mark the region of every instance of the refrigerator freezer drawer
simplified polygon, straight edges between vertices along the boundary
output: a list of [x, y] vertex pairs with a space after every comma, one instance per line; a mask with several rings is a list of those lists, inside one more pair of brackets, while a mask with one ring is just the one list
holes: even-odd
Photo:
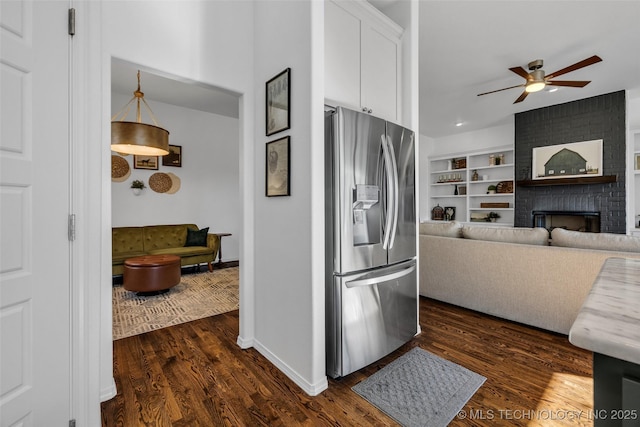
[[372, 363], [389, 354], [411, 339], [417, 332], [417, 296], [416, 285], [417, 281], [415, 260], [405, 263], [369, 272], [345, 276], [334, 276], [333, 287], [330, 297], [332, 306], [328, 312], [327, 345], [327, 374], [334, 378], [347, 375]]

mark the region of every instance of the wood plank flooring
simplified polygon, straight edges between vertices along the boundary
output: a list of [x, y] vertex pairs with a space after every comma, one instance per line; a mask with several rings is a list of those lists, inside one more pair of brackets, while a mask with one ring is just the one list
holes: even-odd
[[118, 392], [117, 396], [102, 404], [102, 426], [167, 426], [384, 426], [395, 425], [394, 421], [357, 395], [350, 388], [403, 353], [417, 346], [483, 375], [488, 379], [450, 425], [455, 426], [519, 426], [592, 425], [592, 354], [571, 345], [567, 337], [528, 327], [421, 297], [420, 304], [421, 334], [388, 357], [338, 381], [330, 380], [328, 390], [315, 397], [309, 397], [254, 349], [242, 350], [235, 344], [238, 334], [238, 311], [232, 312], [123, 339], [114, 342], [114, 375]]

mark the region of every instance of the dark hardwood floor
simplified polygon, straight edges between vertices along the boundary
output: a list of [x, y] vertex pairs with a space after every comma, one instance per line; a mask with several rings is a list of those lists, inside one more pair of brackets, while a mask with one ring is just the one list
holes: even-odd
[[350, 388], [403, 353], [417, 346], [483, 375], [488, 379], [450, 425], [455, 426], [519, 426], [592, 425], [592, 353], [573, 347], [566, 337], [495, 318], [421, 297], [420, 303], [421, 335], [386, 358], [338, 381], [330, 380], [328, 390], [315, 397], [309, 397], [254, 349], [242, 350], [235, 344], [238, 334], [238, 311], [232, 312], [123, 339], [114, 342], [114, 375], [118, 392], [117, 396], [102, 404], [102, 426], [165, 426], [387, 426], [396, 424], [391, 419], [357, 395]]

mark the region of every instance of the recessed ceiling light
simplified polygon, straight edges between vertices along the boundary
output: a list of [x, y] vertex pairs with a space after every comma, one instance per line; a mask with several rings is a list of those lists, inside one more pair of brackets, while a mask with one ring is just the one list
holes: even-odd
[[463, 126], [464, 122], [460, 121], [458, 122], [456, 122], [455, 125], [456, 127], [460, 127]]

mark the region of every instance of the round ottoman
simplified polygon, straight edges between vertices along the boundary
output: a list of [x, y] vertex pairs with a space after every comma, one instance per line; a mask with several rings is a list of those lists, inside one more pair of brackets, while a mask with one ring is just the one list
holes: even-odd
[[165, 291], [180, 283], [181, 273], [180, 257], [173, 255], [148, 255], [128, 259], [124, 261], [123, 284], [124, 289], [131, 291], [142, 293], [151, 293]]

